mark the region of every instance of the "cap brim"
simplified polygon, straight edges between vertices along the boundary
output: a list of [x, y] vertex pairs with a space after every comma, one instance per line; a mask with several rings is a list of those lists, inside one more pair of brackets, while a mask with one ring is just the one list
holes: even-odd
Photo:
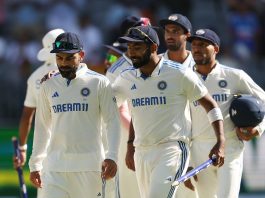
[[206, 41], [212, 43], [214, 45], [220, 45], [216, 43], [211, 40], [201, 36], [197, 35], [198, 36], [191, 36], [187, 38], [187, 41], [191, 43], [194, 39], [198, 39]]
[[165, 25], [169, 24], [173, 24], [183, 26], [181, 24], [175, 21], [174, 21], [167, 19], [162, 19], [164, 20], [160, 20], [160, 23], [159, 21], [160, 26], [164, 28], [165, 26]]
[[54, 49], [49, 52], [51, 53], [72, 53], [70, 54], [78, 53], [82, 50], [78, 49], [68, 50], [58, 49]]
[[116, 52], [121, 55], [123, 54], [123, 51], [120, 50], [110, 45], [104, 45], [105, 47]]
[[180, 26], [181, 27], [186, 31], [189, 32], [192, 30], [188, 30], [186, 27], [179, 23], [178, 22], [166, 19], [164, 19], [159, 22], [159, 23], [162, 28], [165, 29], [165, 25], [171, 24]]
[[143, 40], [136, 39], [126, 36], [122, 37], [121, 37], [117, 40], [122, 43], [133, 42], [146, 42]]

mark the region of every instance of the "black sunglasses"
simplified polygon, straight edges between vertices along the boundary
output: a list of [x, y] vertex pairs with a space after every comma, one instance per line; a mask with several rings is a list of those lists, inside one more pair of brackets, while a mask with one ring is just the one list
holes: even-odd
[[55, 41], [57, 42], [53, 43], [53, 49], [60, 49], [67, 50], [78, 49], [82, 49], [75, 44], [62, 41]]
[[150, 42], [155, 44], [155, 43], [146, 33], [135, 27], [133, 27], [129, 29], [127, 35], [127, 36], [132, 37], [136, 39], [142, 39], [140, 40], [150, 41]]

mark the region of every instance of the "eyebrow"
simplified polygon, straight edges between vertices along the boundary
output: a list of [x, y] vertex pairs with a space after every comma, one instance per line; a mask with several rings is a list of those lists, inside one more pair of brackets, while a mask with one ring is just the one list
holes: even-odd
[[63, 58], [67, 58], [74, 57], [74, 54], [69, 54], [65, 53], [66, 55], [67, 56], [62, 56], [58, 54], [55, 55], [58, 57]]

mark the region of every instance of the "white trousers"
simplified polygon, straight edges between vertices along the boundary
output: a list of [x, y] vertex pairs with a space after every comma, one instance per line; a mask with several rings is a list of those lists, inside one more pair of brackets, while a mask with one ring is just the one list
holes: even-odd
[[188, 166], [189, 162], [189, 151], [187, 145], [183, 142], [179, 142], [174, 142], [166, 143], [146, 148], [137, 148], [134, 155], [136, 172], [137, 179], [140, 192], [141, 198], [168, 198], [173, 197], [176, 189], [171, 187], [171, 183], [165, 183], [166, 178], [170, 176], [174, 179], [180, 177], [186, 170]]
[[119, 162], [118, 160], [119, 181], [120, 197], [123, 198], [140, 198], [140, 195], [138, 186], [136, 178], [136, 173], [133, 171], [127, 168], [125, 161], [125, 160], [127, 149], [128, 133], [129, 132], [124, 129], [122, 130], [120, 146], [119, 151]]
[[[232, 139], [226, 139], [225, 150], [225, 162], [223, 166], [219, 168], [217, 167], [211, 166], [204, 170], [198, 174], [198, 182], [194, 182], [196, 187], [200, 198], [236, 198], [239, 196], [240, 186], [242, 176], [243, 164], [243, 156], [244, 144], [236, 138]], [[214, 145], [216, 141], [202, 140], [193, 140], [191, 148], [191, 163], [195, 166], [199, 165], [208, 159], [208, 155], [211, 149]]]
[[98, 198], [103, 197], [104, 194], [102, 186], [101, 173], [99, 172], [94, 172], [90, 171], [88, 172], [46, 172], [41, 176], [42, 182], [43, 187], [38, 190], [38, 198], [89, 198]]

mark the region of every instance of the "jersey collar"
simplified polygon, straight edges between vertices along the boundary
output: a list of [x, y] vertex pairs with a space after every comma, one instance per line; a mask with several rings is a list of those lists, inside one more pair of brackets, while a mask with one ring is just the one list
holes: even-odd
[[[163, 66], [164, 58], [165, 57], [161, 57], [161, 58], [158, 64], [152, 73], [150, 77], [154, 77], [159, 75], [162, 67]], [[142, 77], [143, 76], [140, 70], [141, 69], [136, 69], [136, 77]]]

